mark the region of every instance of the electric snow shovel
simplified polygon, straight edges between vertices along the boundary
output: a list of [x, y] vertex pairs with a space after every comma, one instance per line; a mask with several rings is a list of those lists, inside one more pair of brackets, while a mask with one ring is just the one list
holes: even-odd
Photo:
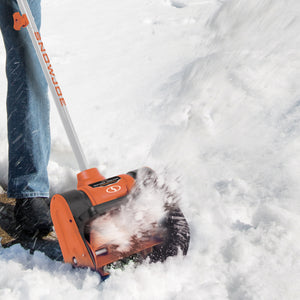
[[56, 233], [65, 262], [77, 267], [88, 267], [98, 271], [103, 275], [107, 274], [106, 267], [121, 261], [133, 258], [143, 259], [148, 257], [151, 262], [164, 261], [167, 257], [176, 255], [180, 252], [185, 255], [188, 249], [190, 236], [188, 224], [181, 211], [176, 201], [167, 201], [164, 205], [164, 215], [161, 220], [149, 220], [149, 226], [142, 232], [132, 232], [132, 228], [123, 224], [122, 233], [130, 237], [126, 247], [121, 247], [110, 235], [97, 230], [97, 226], [92, 225], [95, 220], [99, 219], [101, 224], [107, 223], [110, 227], [110, 221], [117, 217], [122, 209], [134, 201], [139, 201], [143, 195], [144, 190], [148, 188], [155, 189], [165, 194], [165, 198], [169, 200], [175, 197], [164, 185], [159, 186], [154, 171], [149, 168], [143, 168], [107, 179], [102, 176], [96, 168], [88, 169], [86, 160], [73, 125], [59, 84], [56, 79], [54, 71], [31, 12], [27, 0], [17, 0], [21, 14], [17, 12], [13, 14], [15, 30], [19, 30], [23, 27], [27, 28], [29, 34], [56, 105], [81, 172], [77, 176], [78, 182], [77, 189], [61, 194], [54, 195], [51, 201], [50, 211]]

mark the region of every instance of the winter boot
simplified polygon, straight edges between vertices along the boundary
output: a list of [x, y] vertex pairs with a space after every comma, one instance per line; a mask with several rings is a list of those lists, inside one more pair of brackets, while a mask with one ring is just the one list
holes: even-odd
[[32, 235], [41, 234], [45, 234], [49, 233], [52, 229], [52, 223], [50, 215], [49, 206], [49, 198], [35, 197], [34, 198], [30, 198], [16, 199], [16, 204], [14, 209], [14, 213], [17, 225], [20, 229], [28, 234]]

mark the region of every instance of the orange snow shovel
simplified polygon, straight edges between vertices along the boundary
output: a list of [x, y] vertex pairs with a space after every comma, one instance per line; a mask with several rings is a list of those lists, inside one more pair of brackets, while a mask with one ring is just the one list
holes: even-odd
[[[139, 201], [135, 199], [143, 196], [143, 187], [150, 186], [155, 189], [159, 189], [162, 193], [167, 193], [169, 198], [173, 195], [163, 186], [159, 186], [154, 171], [149, 168], [143, 168], [107, 179], [102, 176], [96, 168], [88, 168], [84, 154], [68, 112], [66, 102], [62, 94], [61, 88], [57, 80], [51, 63], [40, 34], [36, 25], [29, 6], [26, 0], [17, 0], [20, 11], [14, 14], [14, 26], [15, 30], [27, 29], [60, 116], [81, 171], [77, 176], [78, 181], [77, 189], [61, 194], [54, 195], [51, 201], [50, 210], [52, 219], [59, 243], [65, 262], [77, 267], [88, 267], [99, 272], [103, 275], [107, 275], [106, 267], [119, 261], [135, 257], [144, 258], [149, 257], [151, 261], [163, 261], [169, 256], [173, 256], [181, 252], [186, 255], [188, 249], [190, 237], [189, 226], [177, 203], [175, 202], [164, 205], [165, 213], [162, 220], [154, 220], [144, 234], [130, 233], [129, 244], [126, 249], [118, 247], [116, 241], [112, 241], [107, 234], [100, 233], [91, 224], [98, 218], [105, 217], [108, 224], [113, 215], [117, 215], [119, 211], [131, 201]], [[129, 232], [131, 228], [126, 228], [126, 223], [122, 229], [123, 233]]]

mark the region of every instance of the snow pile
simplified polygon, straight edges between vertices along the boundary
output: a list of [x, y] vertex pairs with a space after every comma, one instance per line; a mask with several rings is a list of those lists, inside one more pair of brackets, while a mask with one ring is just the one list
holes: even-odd
[[[148, 165], [165, 176], [165, 181], [181, 195], [180, 205], [191, 226], [191, 244], [188, 256], [171, 258], [162, 264], [144, 264], [136, 269], [130, 265], [123, 271], [115, 270], [107, 281], [100, 283], [98, 275], [88, 270], [74, 270], [63, 264], [50, 261], [41, 254], [30, 255], [18, 246], [7, 249], [0, 248], [0, 296], [5, 295], [5, 299], [45, 299], [49, 298], [86, 299], [200, 299], [296, 299], [300, 297], [300, 239], [300, 172], [300, 114], [299, 105], [300, 53], [299, 18], [300, 2], [296, 0], [279, 1], [271, 0], [208, 0], [165, 0], [89, 1], [83, 5], [79, 0], [44, 2], [43, 36], [81, 140], [91, 166], [96, 167], [107, 177], [112, 176]], [[75, 188], [77, 167], [57, 116], [53, 108], [52, 119], [52, 154], [49, 169], [52, 192], [58, 192]], [[0, 101], [1, 108], [0, 137], [0, 181], [6, 183], [7, 154], [4, 101]], [[0, 97], [5, 99], [5, 77], [1, 70]], [[4, 71], [4, 52], [0, 51], [0, 66]]]

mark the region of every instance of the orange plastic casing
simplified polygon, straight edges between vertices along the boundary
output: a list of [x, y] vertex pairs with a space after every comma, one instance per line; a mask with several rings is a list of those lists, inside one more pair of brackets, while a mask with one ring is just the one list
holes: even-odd
[[27, 27], [29, 25], [29, 21], [26, 15], [26, 14], [21, 15], [19, 12], [15, 12], [13, 15], [14, 25], [15, 26], [13, 26], [16, 31], [20, 31], [22, 29], [20, 28]]
[[[98, 214], [88, 216], [93, 210], [106, 205], [112, 205], [121, 203], [131, 191], [135, 184], [135, 179], [127, 174], [120, 175], [107, 179], [102, 176], [96, 168], [83, 171], [77, 175], [78, 181], [77, 191], [72, 191], [71, 195], [66, 193], [61, 195], [57, 194], [52, 197], [50, 209], [53, 223], [65, 262], [73, 264], [75, 266], [89, 267], [98, 271], [103, 275], [106, 275], [102, 268], [106, 265], [136, 253], [149, 253], [154, 245], [161, 244], [161, 240], [154, 237], [136, 243], [135, 247], [128, 252], [124, 253], [117, 252], [112, 245], [106, 244], [106, 241], [94, 236], [92, 232], [87, 237], [84, 231], [84, 226], [89, 223], [90, 219], [93, 219]], [[73, 214], [80, 214], [75, 216]]]

